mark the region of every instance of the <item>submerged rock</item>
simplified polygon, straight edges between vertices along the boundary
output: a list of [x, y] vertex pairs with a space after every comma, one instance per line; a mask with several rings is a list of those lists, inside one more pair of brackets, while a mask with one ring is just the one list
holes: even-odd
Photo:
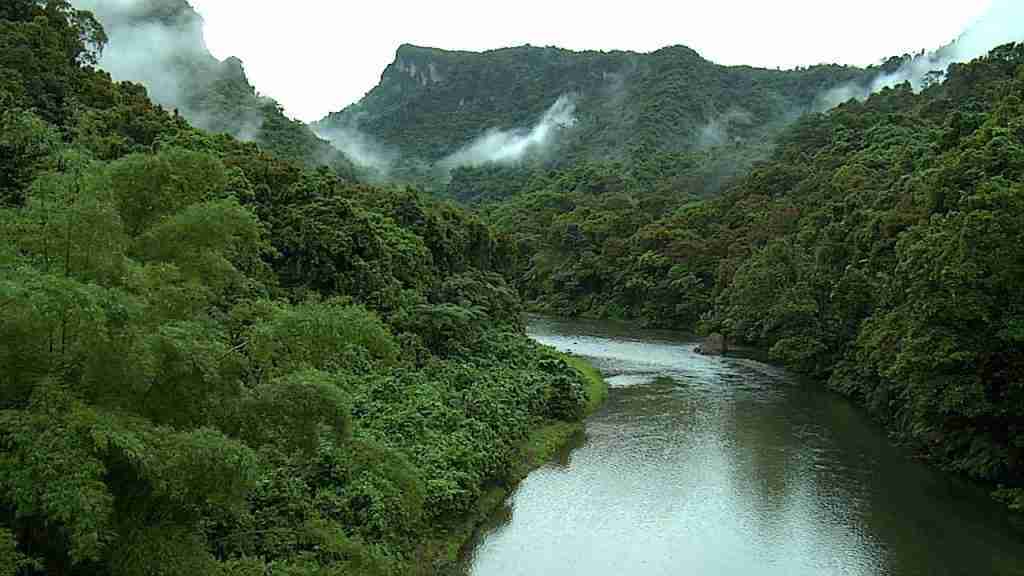
[[694, 350], [699, 354], [715, 356], [722, 355], [727, 352], [727, 346], [725, 338], [721, 333], [712, 333], [704, 339], [704, 341]]

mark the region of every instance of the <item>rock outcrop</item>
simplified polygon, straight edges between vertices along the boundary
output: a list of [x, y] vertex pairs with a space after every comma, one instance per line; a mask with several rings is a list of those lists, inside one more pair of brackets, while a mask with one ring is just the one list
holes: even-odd
[[725, 354], [728, 350], [725, 338], [721, 333], [712, 333], [704, 339], [704, 340], [695, 350], [697, 353], [711, 356], [719, 356]]

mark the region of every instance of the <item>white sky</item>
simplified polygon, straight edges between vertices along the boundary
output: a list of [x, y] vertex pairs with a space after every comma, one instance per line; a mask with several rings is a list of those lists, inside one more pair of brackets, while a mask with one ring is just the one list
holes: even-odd
[[627, 2], [560, 0], [519, 0], [502, 3], [466, 0], [398, 1], [371, 0], [189, 0], [205, 19], [205, 39], [216, 58], [241, 57], [250, 80], [262, 94], [276, 98], [291, 116], [309, 122], [358, 100], [379, 81], [381, 72], [393, 60], [396, 48], [402, 43], [474, 51], [526, 44], [581, 49], [650, 51], [672, 44], [685, 44], [716, 63], [788, 68], [825, 62], [864, 65], [877, 63], [884, 57], [939, 47], [951, 40], [988, 8], [992, 0], [634, 0]]

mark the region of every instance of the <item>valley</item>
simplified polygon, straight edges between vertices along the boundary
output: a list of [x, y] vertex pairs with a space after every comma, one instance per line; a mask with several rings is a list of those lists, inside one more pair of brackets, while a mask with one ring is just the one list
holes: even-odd
[[693, 338], [681, 333], [640, 329], [624, 323], [533, 318], [527, 330], [536, 340], [589, 358], [607, 377], [611, 388], [608, 403], [586, 422], [586, 433], [524, 482], [482, 530], [466, 558], [467, 573], [475, 575], [586, 574], [677, 574], [681, 572], [782, 575], [852, 574], [1012, 574], [1024, 564], [1024, 549], [995, 503], [983, 491], [932, 468], [892, 446], [879, 427], [840, 396], [785, 371], [742, 356], [719, 358], [695, 355]]
[[[1022, 574], [1024, 558], [1024, 42], [1011, 25], [1015, 3], [996, 0], [989, 16], [940, 49], [892, 57], [868, 67], [828, 64], [781, 69], [718, 65], [682, 44], [647, 52], [521, 46], [474, 52], [402, 44], [365, 98], [307, 124], [253, 86], [242, 59], [217, 60], [205, 46], [202, 17], [184, 0], [9, 0], [0, 6], [0, 576], [530, 574], [575, 573]], [[721, 334], [736, 351], [718, 359], [694, 355], [695, 335]]]

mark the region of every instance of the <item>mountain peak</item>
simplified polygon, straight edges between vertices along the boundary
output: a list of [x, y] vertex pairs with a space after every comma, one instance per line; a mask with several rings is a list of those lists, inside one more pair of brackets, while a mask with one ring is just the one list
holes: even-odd
[[679, 44], [663, 47], [651, 53], [657, 55], [671, 54], [677, 57], [692, 59], [708, 62], [699, 52], [687, 46]]
[[179, 33], [186, 32], [196, 28], [201, 29], [203, 22], [202, 16], [185, 0], [152, 0], [145, 2], [126, 2], [122, 0], [75, 0], [71, 3], [77, 8], [90, 11], [96, 15], [106, 28], [116, 28], [144, 24], [155, 24], [172, 29]]
[[396, 52], [396, 58], [424, 56], [437, 54], [446, 52], [445, 50], [429, 47], [416, 45], [408, 43], [403, 43], [398, 48]]

